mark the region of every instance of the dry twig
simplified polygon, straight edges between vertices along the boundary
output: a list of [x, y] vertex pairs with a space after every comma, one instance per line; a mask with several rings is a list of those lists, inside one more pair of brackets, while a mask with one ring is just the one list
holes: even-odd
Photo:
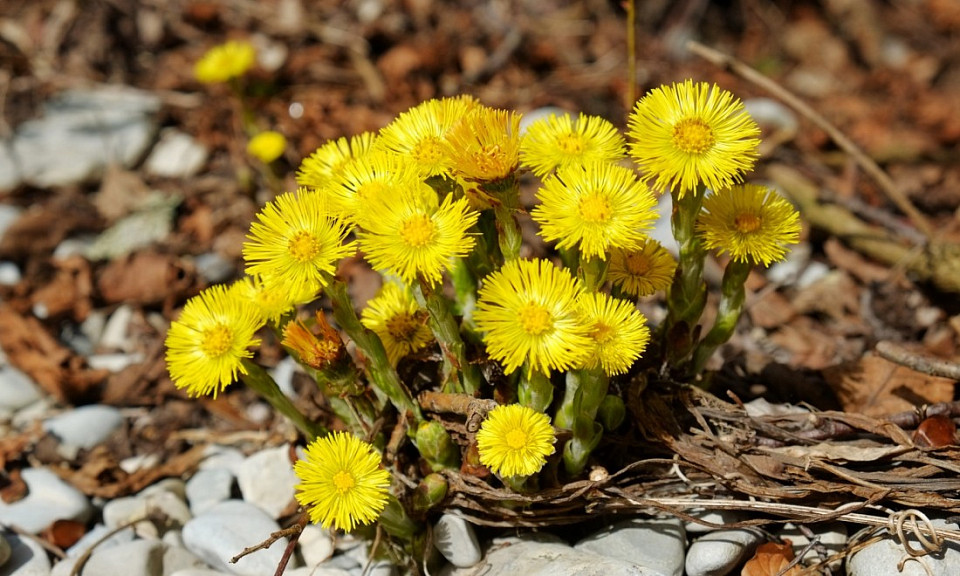
[[885, 359], [913, 370], [928, 375], [960, 380], [960, 364], [911, 352], [889, 341], [880, 341], [875, 346], [876, 352]]

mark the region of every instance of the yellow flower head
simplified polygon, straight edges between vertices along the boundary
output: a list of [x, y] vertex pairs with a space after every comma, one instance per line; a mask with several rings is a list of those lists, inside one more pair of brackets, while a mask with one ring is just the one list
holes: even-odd
[[616, 163], [624, 157], [625, 141], [617, 129], [608, 121], [598, 116], [588, 116], [581, 113], [575, 123], [568, 114], [559, 116], [553, 115], [532, 123], [526, 131], [521, 146], [521, 164], [531, 169], [535, 175], [542, 178], [555, 169], [573, 164], [588, 164], [594, 162], [605, 162]]
[[717, 191], [704, 198], [702, 211], [696, 225], [705, 249], [717, 249], [721, 255], [727, 251], [735, 261], [761, 263], [765, 266], [782, 259], [787, 253], [786, 245], [798, 243], [801, 227], [798, 213], [790, 203], [764, 186], [747, 184]]
[[554, 453], [555, 433], [549, 419], [546, 415], [531, 408], [517, 404], [498, 406], [489, 412], [476, 435], [480, 461], [493, 472], [503, 477], [518, 476], [528, 476], [539, 472], [546, 461], [546, 457]]
[[246, 150], [248, 154], [256, 158], [265, 164], [271, 163], [282, 155], [286, 147], [286, 140], [284, 136], [278, 132], [272, 131], [265, 131], [259, 133], [249, 141]]
[[321, 195], [316, 192], [302, 190], [297, 193], [284, 193], [265, 206], [257, 215], [257, 221], [252, 224], [242, 251], [246, 264], [246, 272], [251, 275], [260, 275], [272, 282], [282, 283], [291, 294], [300, 295], [310, 291], [314, 294], [325, 286], [329, 277], [334, 274], [338, 260], [354, 253], [353, 243], [344, 244], [348, 227], [330, 214]]
[[641, 355], [650, 339], [650, 332], [643, 314], [638, 311], [632, 302], [614, 298], [604, 293], [584, 293], [579, 300], [581, 313], [590, 330], [593, 346], [585, 362], [585, 368], [594, 368], [598, 366], [609, 376], [626, 373], [633, 364]]
[[241, 360], [254, 356], [249, 348], [259, 345], [260, 341], [254, 334], [264, 323], [256, 307], [223, 286], [217, 285], [206, 289], [188, 301], [178, 319], [172, 323], [165, 340], [167, 365], [170, 376], [177, 388], [185, 388], [190, 396], [217, 395], [237, 378], [237, 373], [246, 373]]
[[284, 314], [292, 310], [296, 305], [306, 303], [312, 300], [316, 294], [316, 290], [305, 290], [299, 293], [293, 292], [289, 286], [277, 281], [266, 280], [261, 277], [246, 277], [235, 282], [230, 288], [231, 292], [236, 292], [237, 297], [253, 304], [259, 311], [262, 319], [266, 322], [277, 323]]
[[447, 137], [448, 149], [456, 174], [468, 180], [490, 182], [504, 179], [514, 173], [519, 164], [520, 136], [520, 115], [512, 111], [494, 109], [478, 105], [469, 111], [449, 132]]
[[400, 359], [424, 347], [433, 341], [433, 335], [427, 324], [428, 315], [426, 311], [420, 308], [408, 289], [393, 283], [385, 283], [375, 298], [371, 299], [362, 313], [361, 321], [364, 326], [377, 334], [381, 339], [391, 364], [396, 365]]
[[700, 184], [712, 190], [724, 188], [742, 180], [742, 173], [751, 169], [758, 155], [760, 129], [745, 110], [743, 104], [730, 93], [716, 86], [687, 80], [683, 83], [656, 88], [639, 100], [629, 118], [630, 153], [644, 173], [645, 180], [655, 179], [654, 188], [659, 190], [672, 189], [681, 197], [687, 192], [695, 191]]
[[[363, 228], [370, 215], [369, 207], [378, 204], [383, 198], [399, 196], [410, 190], [421, 190], [422, 180], [413, 165], [399, 156], [383, 149], [377, 148], [344, 164], [324, 192], [330, 203], [331, 209], [345, 220]], [[435, 193], [429, 191], [428, 197], [436, 197]]]
[[296, 176], [297, 185], [319, 189], [323, 188], [329, 184], [335, 175], [339, 174], [344, 165], [353, 159], [362, 156], [371, 150], [376, 140], [376, 135], [370, 131], [348, 138], [342, 137], [336, 140], [332, 140], [323, 145], [302, 161]]
[[645, 237], [643, 233], [657, 217], [656, 206], [657, 200], [645, 185], [629, 169], [607, 163], [597, 162], [586, 165], [571, 165], [558, 169], [556, 174], [546, 178], [538, 194], [541, 203], [531, 213], [533, 220], [540, 224], [540, 236], [549, 241], [558, 241], [557, 248], [564, 249], [578, 244], [583, 256], [605, 259], [607, 251], [612, 248], [634, 248], [639, 246]]
[[475, 224], [478, 214], [470, 209], [466, 199], [453, 200], [452, 195], [447, 195], [438, 206], [436, 196], [425, 183], [419, 183], [416, 187], [384, 196], [366, 207], [365, 228], [357, 232], [360, 247], [373, 268], [381, 272], [392, 272], [409, 284], [421, 279], [433, 285], [441, 281], [443, 272], [452, 266], [454, 258], [466, 256], [474, 246], [475, 238], [466, 232]]
[[625, 294], [637, 297], [651, 295], [670, 286], [676, 269], [677, 263], [673, 256], [655, 240], [649, 239], [639, 248], [632, 250], [622, 250], [616, 249], [611, 252], [611, 260], [606, 277]]
[[469, 97], [431, 99], [399, 115], [396, 119], [381, 130], [379, 144], [385, 148], [412, 162], [422, 178], [441, 175], [450, 176], [453, 167], [445, 140], [448, 132], [470, 109], [478, 105], [476, 101]]
[[337, 431], [310, 443], [305, 450], [305, 458], [294, 463], [294, 472], [301, 481], [296, 487], [296, 499], [308, 512], [312, 522], [321, 524], [324, 529], [332, 527], [349, 532], [359, 525], [365, 525], [375, 522], [387, 504], [390, 481], [389, 472], [381, 467], [381, 457], [371, 445], [348, 433]]
[[197, 80], [203, 83], [222, 83], [246, 73], [253, 64], [256, 56], [255, 49], [248, 41], [229, 41], [223, 44], [215, 46], [206, 52], [200, 60], [194, 65], [194, 75]]
[[488, 354], [503, 364], [506, 373], [511, 373], [526, 361], [531, 372], [536, 371], [548, 375], [551, 370], [564, 370], [580, 365], [591, 344], [588, 327], [583, 324], [577, 312], [576, 302], [582, 288], [568, 271], [557, 267], [547, 260], [531, 260], [517, 259], [506, 263], [502, 268], [484, 278], [474, 316], [478, 329], [483, 332]]

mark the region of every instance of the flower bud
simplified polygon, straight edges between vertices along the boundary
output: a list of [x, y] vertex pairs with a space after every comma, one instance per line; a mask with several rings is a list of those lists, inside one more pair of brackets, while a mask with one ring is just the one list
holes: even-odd
[[425, 511], [439, 504], [445, 497], [448, 490], [448, 484], [445, 478], [441, 475], [437, 473], [431, 473], [422, 479], [417, 488], [413, 496], [413, 504], [415, 509], [419, 511]]
[[620, 397], [612, 395], [608, 395], [604, 397], [598, 410], [598, 418], [606, 431], [611, 431], [617, 428], [623, 423], [626, 413], [626, 409], [623, 401]]
[[421, 423], [416, 432], [416, 443], [421, 455], [427, 460], [433, 470], [440, 470], [446, 468], [458, 468], [460, 464], [460, 454], [458, 448], [442, 424], [436, 421]]

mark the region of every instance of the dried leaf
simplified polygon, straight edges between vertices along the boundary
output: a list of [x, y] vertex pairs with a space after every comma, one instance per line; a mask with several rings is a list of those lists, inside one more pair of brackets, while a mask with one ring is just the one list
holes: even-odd
[[877, 417], [910, 410], [917, 406], [952, 401], [954, 392], [954, 380], [922, 374], [893, 363], [878, 356], [866, 356], [859, 360], [823, 370], [823, 375], [836, 393], [845, 411]]
[[68, 548], [77, 542], [86, 532], [85, 523], [73, 520], [57, 519], [42, 532], [42, 537], [59, 548], [64, 549]]
[[155, 304], [170, 300], [177, 300], [194, 290], [197, 279], [193, 266], [179, 258], [174, 256], [149, 252], [139, 252], [122, 259], [114, 260], [102, 271], [98, 283], [98, 288], [104, 300], [110, 303], [121, 303]]
[[783, 544], [768, 542], [759, 546], [754, 556], [744, 566], [741, 572], [741, 576], [799, 576], [802, 567], [796, 565], [785, 571], [784, 570], [794, 558], [791, 542], [786, 539]]
[[956, 431], [956, 426], [952, 419], [943, 415], [935, 415], [923, 420], [913, 435], [912, 439], [917, 446], [924, 448], [940, 448], [957, 444]]
[[907, 451], [909, 447], [871, 444], [867, 445], [861, 442], [824, 442], [811, 446], [797, 445], [771, 448], [761, 447], [759, 449], [769, 453], [782, 455], [805, 463], [815, 459], [831, 461], [835, 463], [852, 462], [871, 462]]

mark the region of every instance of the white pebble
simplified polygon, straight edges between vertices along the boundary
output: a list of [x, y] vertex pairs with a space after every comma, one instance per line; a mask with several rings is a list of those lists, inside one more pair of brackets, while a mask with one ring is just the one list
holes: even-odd
[[280, 447], [263, 450], [248, 457], [241, 465], [237, 473], [237, 481], [244, 500], [258, 506], [274, 519], [279, 518], [282, 512], [288, 508], [294, 498], [295, 486], [299, 481], [293, 470], [289, 455], [289, 447], [285, 445]]
[[0, 523], [17, 526], [30, 533], [36, 534], [41, 532], [54, 521], [60, 519], [75, 520], [84, 522], [90, 517], [91, 509], [89, 501], [85, 495], [72, 486], [66, 483], [51, 471], [45, 468], [29, 468], [22, 470], [21, 476], [28, 489], [28, 495], [19, 501], [8, 504], [0, 500]]
[[444, 514], [435, 524], [433, 534], [433, 542], [438, 551], [454, 566], [464, 568], [473, 566], [481, 560], [482, 555], [479, 543], [472, 525], [461, 517], [451, 514]]
[[105, 441], [124, 420], [119, 410], [111, 406], [99, 405], [90, 405], [76, 408], [46, 420], [43, 424], [44, 429], [59, 439], [62, 444], [85, 449], [90, 449]]

